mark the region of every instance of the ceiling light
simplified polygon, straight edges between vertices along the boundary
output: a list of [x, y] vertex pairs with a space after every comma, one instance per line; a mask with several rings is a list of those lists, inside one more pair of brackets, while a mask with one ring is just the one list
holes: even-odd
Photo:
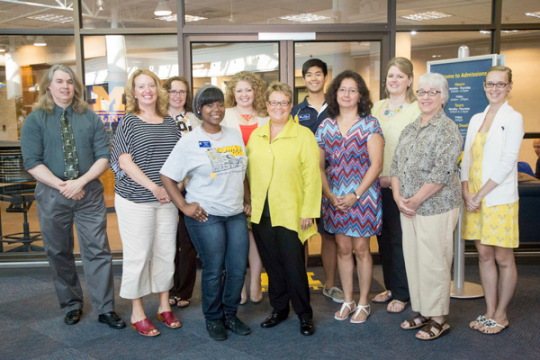
[[491, 31], [482, 30], [478, 31], [482, 34], [489, 34], [490, 36], [491, 32]]
[[411, 30], [411, 35], [413, 35], [413, 36], [417, 34], [417, 32], [413, 30], [412, 32]]
[[33, 45], [35, 46], [44, 47], [42, 46], [47, 46], [47, 44], [44, 39], [43, 36], [37, 36], [37, 37]]
[[308, 13], [303, 13], [305, 14], [291, 15], [287, 16], [279, 17], [279, 19], [291, 21], [302, 22], [310, 22], [323, 20], [328, 19], [330, 19], [330, 17], [319, 15]]
[[524, 14], [527, 16], [533, 17], [540, 18], [540, 11], [536, 11], [538, 12], [526, 13]]
[[501, 32], [506, 33], [515, 33], [520, 31], [518, 30], [504, 30]]
[[6, 49], [2, 47], [0, 47], [0, 53], [2, 53], [6, 52]]
[[[166, 16], [155, 18], [154, 19], [163, 21], [172, 22], [177, 22], [177, 14], [173, 14], [173, 15]], [[185, 22], [192, 22], [196, 21], [207, 20], [208, 18], [190, 15], [185, 15]]]
[[157, 6], [155, 10], [154, 9], [154, 14], [157, 16], [168, 16], [172, 14], [172, 12], [168, 5], [166, 1], [159, 1]]
[[58, 23], [67, 23], [72, 22], [74, 21], [73, 17], [53, 14], [46, 14], [44, 15], [35, 15], [26, 17], [28, 18], [28, 19]]
[[446, 14], [441, 12], [433, 11], [428, 11], [430, 12], [419, 13], [411, 15], [403, 16], [400, 17], [410, 20], [417, 21], [419, 21], [437, 19], [444, 18], [452, 16], [453, 15]]

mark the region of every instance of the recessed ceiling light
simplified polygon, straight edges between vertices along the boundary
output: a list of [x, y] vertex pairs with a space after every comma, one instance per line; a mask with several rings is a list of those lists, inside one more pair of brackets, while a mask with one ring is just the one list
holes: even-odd
[[482, 30], [478, 31], [482, 34], [491, 34], [491, 31]]
[[446, 14], [441, 12], [433, 11], [428, 11], [430, 12], [419, 13], [411, 15], [403, 16], [400, 17], [410, 20], [417, 21], [419, 21], [437, 19], [444, 18], [452, 16], [453, 15]]
[[330, 19], [330, 17], [319, 15], [308, 13], [303, 13], [305, 14], [291, 15], [287, 16], [279, 17], [279, 19], [291, 21], [302, 22], [310, 22], [323, 20], [328, 19]]
[[29, 16], [27, 17], [28, 19], [58, 23], [67, 23], [72, 22], [74, 21], [73, 17], [53, 14], [45, 14], [43, 15], [39, 15]]
[[6, 49], [2, 47], [0, 47], [0, 52], [2, 53], [6, 52]]
[[526, 17], [527, 16], [533, 17], [540, 18], [540, 11], [536, 11], [538, 12], [525, 13]]
[[[163, 21], [172, 22], [177, 22], [177, 14], [173, 14], [173, 15], [166, 16], [155, 18], [154, 19]], [[185, 22], [191, 22], [203, 20], [207, 20], [208, 18], [190, 15], [185, 15]]]
[[504, 30], [501, 32], [506, 33], [515, 33], [520, 31], [518, 30]]
[[411, 30], [411, 35], [413, 35], [413, 36], [417, 34], [417, 32], [413, 30], [412, 32]]

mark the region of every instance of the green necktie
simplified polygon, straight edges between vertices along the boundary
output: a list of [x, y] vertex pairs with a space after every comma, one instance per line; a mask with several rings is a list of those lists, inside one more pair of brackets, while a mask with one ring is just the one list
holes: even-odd
[[66, 109], [64, 109], [60, 118], [61, 125], [62, 129], [63, 143], [63, 147], [65, 159], [65, 166], [64, 175], [68, 180], [72, 180], [77, 178], [79, 173], [79, 166], [76, 148], [72, 129], [71, 125], [66, 116]]

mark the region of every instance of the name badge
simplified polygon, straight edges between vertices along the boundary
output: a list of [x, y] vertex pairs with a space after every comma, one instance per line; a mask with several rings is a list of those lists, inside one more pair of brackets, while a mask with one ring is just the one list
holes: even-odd
[[199, 141], [199, 147], [202, 148], [210, 148], [211, 146], [211, 145], [210, 141]]
[[304, 115], [299, 115], [299, 120], [302, 121], [309, 120], [310, 118], [310, 114], [302, 114]]

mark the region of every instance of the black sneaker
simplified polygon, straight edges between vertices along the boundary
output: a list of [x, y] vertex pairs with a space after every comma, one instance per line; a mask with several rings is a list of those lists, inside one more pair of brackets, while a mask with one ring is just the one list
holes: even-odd
[[241, 321], [238, 317], [234, 316], [235, 317], [226, 318], [225, 323], [224, 322], [225, 328], [226, 328], [230, 330], [234, 333], [240, 335], [247, 335], [251, 333], [251, 329]]
[[216, 341], [223, 341], [227, 339], [227, 335], [225, 327], [222, 321], [221, 320], [217, 320], [215, 321], [207, 321], [206, 323], [206, 327], [209, 334], [212, 339]]

